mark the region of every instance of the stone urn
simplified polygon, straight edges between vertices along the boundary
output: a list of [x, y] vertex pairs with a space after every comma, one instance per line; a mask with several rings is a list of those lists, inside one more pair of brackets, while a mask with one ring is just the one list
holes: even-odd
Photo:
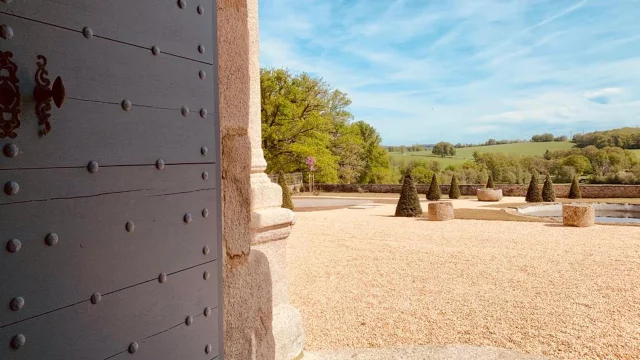
[[503, 196], [502, 189], [478, 189], [477, 192], [477, 197], [478, 201], [496, 202], [501, 200]]
[[428, 219], [432, 221], [445, 221], [454, 219], [454, 212], [453, 203], [444, 201], [442, 202], [432, 202], [428, 204]]
[[563, 223], [565, 226], [582, 227], [589, 227], [595, 225], [595, 208], [589, 204], [563, 204], [562, 210], [563, 218]]

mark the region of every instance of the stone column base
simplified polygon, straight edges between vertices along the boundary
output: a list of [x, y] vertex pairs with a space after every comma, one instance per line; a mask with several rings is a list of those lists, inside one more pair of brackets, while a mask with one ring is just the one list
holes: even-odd
[[304, 332], [301, 315], [298, 309], [289, 304], [281, 304], [273, 310], [273, 335], [276, 340], [275, 359], [284, 360], [291, 360], [297, 358], [302, 353], [304, 344]]

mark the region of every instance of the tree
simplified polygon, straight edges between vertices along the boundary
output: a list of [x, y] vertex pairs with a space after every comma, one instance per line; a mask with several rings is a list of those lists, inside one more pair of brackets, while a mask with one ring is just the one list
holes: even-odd
[[432, 154], [441, 156], [442, 157], [449, 156], [453, 156], [456, 154], [456, 150], [452, 143], [445, 142], [438, 142], [432, 149]]
[[431, 181], [427, 194], [427, 199], [431, 201], [437, 201], [441, 199], [441, 193], [438, 181], [437, 174], [434, 174]]
[[495, 188], [494, 179], [493, 181], [493, 176], [490, 172], [489, 174], [488, 179], [486, 186], [487, 189], [493, 189]]
[[352, 122], [354, 118], [348, 109], [352, 102], [345, 93], [333, 88], [321, 79], [305, 74], [295, 74], [283, 69], [261, 69], [261, 100], [262, 146], [267, 164], [267, 173], [283, 172], [288, 173], [297, 172], [308, 173], [309, 169], [305, 162], [310, 155], [316, 159], [315, 179], [319, 182], [332, 183], [396, 183], [397, 179], [391, 167], [389, 155], [380, 145], [382, 139], [374, 127], [362, 121]]
[[569, 193], [568, 198], [573, 199], [581, 199], [582, 197], [580, 188], [577, 177], [575, 176], [574, 175], [571, 185]]
[[556, 200], [555, 192], [551, 178], [549, 174], [547, 174], [543, 186], [542, 194], [542, 198], [544, 202], [555, 202]]
[[450, 199], [457, 199], [461, 196], [457, 178], [455, 174], [452, 177], [451, 184], [449, 190], [449, 194], [448, 194]]
[[428, 183], [435, 173], [435, 172], [428, 168], [423, 163], [419, 163], [412, 166], [412, 173], [415, 183], [420, 184], [424, 184]]
[[526, 201], [529, 202], [542, 202], [543, 200], [540, 191], [538, 183], [538, 177], [537, 173], [532, 173], [531, 179], [526, 195]]
[[359, 179], [359, 183], [397, 183], [397, 178], [394, 180], [394, 173], [391, 168], [390, 157], [388, 153], [381, 145], [382, 138], [374, 127], [363, 121], [358, 121], [353, 124], [359, 130], [363, 145], [364, 151], [364, 167]]
[[534, 142], [550, 142], [554, 141], [555, 137], [550, 133], [545, 133], [543, 134], [539, 134], [532, 136], [531, 141]]
[[361, 136], [359, 128], [356, 124], [338, 124], [336, 127], [336, 132], [333, 137], [332, 146], [332, 151], [338, 160], [338, 178], [340, 183], [349, 184], [354, 183], [358, 181], [366, 165], [364, 142]]
[[309, 156], [315, 157], [317, 166], [316, 179], [320, 182], [334, 183], [338, 181], [338, 157], [334, 155], [331, 149], [332, 136], [335, 132], [337, 124], [347, 123], [354, 117], [346, 110], [352, 101], [345, 94], [332, 88], [321, 79], [304, 74], [295, 75], [284, 69], [261, 69], [261, 100], [262, 146], [267, 164], [267, 173], [309, 172], [304, 160]]
[[402, 217], [416, 217], [421, 215], [422, 211], [416, 187], [413, 181], [411, 172], [409, 169], [405, 174], [401, 191], [401, 195], [396, 208], [395, 216]]
[[294, 205], [291, 197], [291, 193], [289, 188], [287, 184], [286, 183], [284, 173], [282, 173], [282, 172], [278, 174], [278, 183], [282, 189], [282, 208], [286, 208], [292, 210], [293, 212], [294, 208]]
[[577, 155], [572, 155], [565, 157], [562, 161], [562, 166], [569, 166], [574, 168], [577, 174], [581, 175], [592, 171], [592, 166], [590, 160], [585, 156], [575, 154]]

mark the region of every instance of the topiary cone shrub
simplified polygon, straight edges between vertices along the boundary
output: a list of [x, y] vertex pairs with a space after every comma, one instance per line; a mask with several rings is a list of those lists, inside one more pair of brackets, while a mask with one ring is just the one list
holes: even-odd
[[490, 172], [486, 186], [487, 189], [494, 189], [495, 187], [495, 186], [492, 174]]
[[576, 176], [574, 176], [572, 180], [572, 181], [568, 197], [570, 199], [581, 199], [582, 197], [580, 187]]
[[431, 201], [437, 201], [441, 199], [441, 193], [438, 181], [437, 176], [435, 173], [432, 178], [430, 186], [427, 193], [427, 199]]
[[542, 198], [544, 202], [555, 202], [556, 200], [555, 192], [554, 190], [552, 181], [549, 174], [547, 174], [545, 180], [543, 187], [542, 194]]
[[531, 179], [526, 195], [526, 201], [529, 202], [542, 202], [543, 200], [540, 191], [538, 183], [538, 178], [537, 174], [533, 173]]
[[461, 196], [458, 182], [457, 178], [454, 174], [452, 177], [451, 183], [448, 194], [450, 199], [457, 199]]
[[410, 171], [407, 171], [404, 178], [400, 197], [396, 209], [395, 216], [402, 217], [416, 217], [421, 215], [422, 211], [417, 190]]
[[294, 207], [291, 196], [291, 193], [287, 184], [286, 183], [285, 178], [283, 173], [279, 173], [281, 174], [278, 174], [278, 183], [282, 189], [282, 208], [286, 208], [292, 210], [293, 212], [294, 208]]

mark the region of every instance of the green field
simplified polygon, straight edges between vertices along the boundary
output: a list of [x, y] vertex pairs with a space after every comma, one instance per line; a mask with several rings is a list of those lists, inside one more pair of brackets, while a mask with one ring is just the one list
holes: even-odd
[[[440, 162], [444, 166], [461, 164], [468, 160], [473, 160], [473, 153], [477, 151], [481, 153], [497, 153], [512, 154], [524, 156], [544, 155], [547, 149], [551, 151], [558, 150], [564, 150], [572, 148], [574, 143], [568, 142], [527, 142], [520, 143], [462, 148], [456, 149], [457, 154], [453, 157], [442, 157], [431, 154], [431, 150], [419, 152], [407, 152], [403, 154], [399, 152], [391, 152], [390, 154], [394, 163], [405, 163], [409, 161], [421, 159], [426, 160], [434, 160]], [[636, 150], [636, 154], [640, 157], [640, 150]]]

